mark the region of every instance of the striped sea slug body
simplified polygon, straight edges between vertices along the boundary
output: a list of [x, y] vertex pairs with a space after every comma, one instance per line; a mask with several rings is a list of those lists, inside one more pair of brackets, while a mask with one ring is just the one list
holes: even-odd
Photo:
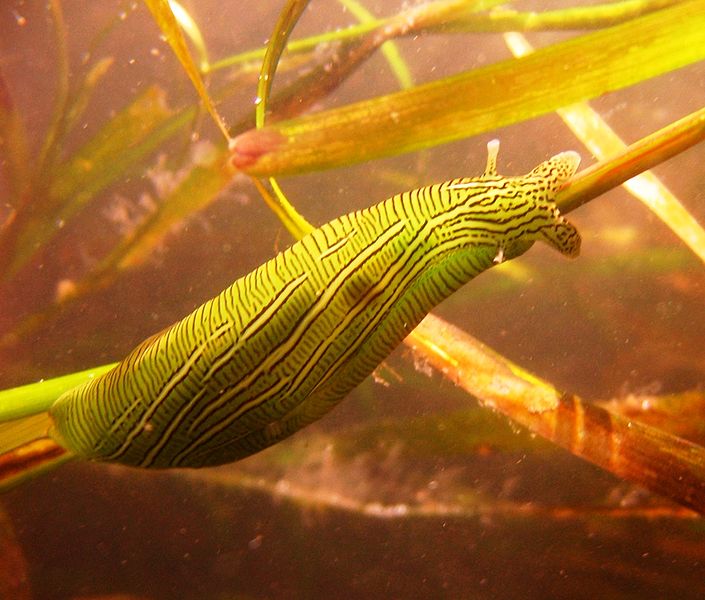
[[579, 158], [575, 152], [560, 153], [521, 177], [502, 177], [495, 172], [497, 145], [490, 145], [487, 169], [481, 177], [457, 179], [399, 194], [369, 208], [337, 218], [315, 230], [284, 251], [245, 276], [170, 328], [138, 345], [115, 369], [61, 396], [50, 409], [55, 439], [78, 456], [153, 468], [210, 466], [230, 462], [254, 453], [286, 437], [325, 414], [376, 367], [435, 305], [492, 264], [523, 254], [537, 239], [546, 241], [566, 255], [576, 256], [581, 242], [576, 229], [560, 216], [552, 197], [577, 169]]

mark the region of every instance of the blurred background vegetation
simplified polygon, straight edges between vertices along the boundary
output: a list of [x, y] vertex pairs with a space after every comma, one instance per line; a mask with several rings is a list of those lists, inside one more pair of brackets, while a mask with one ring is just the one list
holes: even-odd
[[[281, 58], [266, 127], [253, 132], [261, 52], [285, 3], [191, 2], [183, 5], [204, 39], [190, 31], [187, 44], [214, 104], [240, 143], [230, 155], [215, 122], [199, 104], [194, 88], [146, 5], [135, 2], [9, 2], [0, 15], [0, 115], [2, 166], [0, 177], [0, 389], [116, 361], [141, 340], [171, 323], [292, 242], [290, 234], [260, 199], [248, 175], [277, 175], [290, 200], [314, 225], [414, 186], [483, 172], [487, 140], [501, 137], [500, 174], [521, 174], [560, 150], [577, 149], [588, 166], [604, 133], [577, 139], [553, 110], [593, 96], [592, 106], [626, 142], [633, 142], [704, 107], [705, 69], [696, 44], [704, 2], [617, 2], [609, 10], [566, 11], [565, 3], [512, 2], [517, 13], [489, 11], [496, 2], [445, 2], [428, 11], [386, 0], [366, 2], [366, 9], [384, 24], [382, 37], [370, 22], [361, 38], [338, 32], [362, 19], [354, 3], [314, 0], [305, 11], [292, 37], [327, 36]], [[71, 464], [2, 496], [0, 598], [66, 598], [483, 597], [698, 597], [705, 568], [702, 521], [695, 513], [599, 469], [509, 423], [430, 368], [425, 358], [402, 348], [327, 418], [282, 444], [236, 465], [197, 472], [151, 473], [93, 464]], [[437, 313], [552, 384], [624, 415], [702, 445], [705, 435], [702, 384], [705, 370], [702, 245], [672, 232], [675, 227], [620, 188], [600, 197], [569, 216], [583, 234], [583, 256], [572, 263], [540, 246], [515, 263], [485, 274], [445, 302]], [[694, 221], [705, 219], [702, 144], [654, 169]], [[481, 70], [512, 58], [504, 32], [519, 29], [540, 49], [536, 70]], [[375, 51], [393, 30], [402, 35], [385, 54]], [[610, 35], [610, 27], [633, 27], [597, 41], [580, 35]], [[392, 96], [402, 87], [417, 96]], [[438, 81], [433, 89], [412, 86]], [[638, 34], [655, 44], [637, 44]]]

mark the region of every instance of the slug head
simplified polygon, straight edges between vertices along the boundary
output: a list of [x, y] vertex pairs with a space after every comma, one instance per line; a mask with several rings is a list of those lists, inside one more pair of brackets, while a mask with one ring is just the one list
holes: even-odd
[[530, 179], [536, 179], [538, 183], [536, 189], [545, 197], [536, 201], [538, 207], [551, 214], [550, 222], [543, 226], [538, 233], [540, 238], [563, 254], [570, 257], [577, 257], [580, 251], [581, 239], [576, 228], [561, 215], [554, 202], [555, 195], [575, 173], [580, 163], [580, 155], [573, 151], [566, 151], [558, 154], [534, 168], [525, 178]]

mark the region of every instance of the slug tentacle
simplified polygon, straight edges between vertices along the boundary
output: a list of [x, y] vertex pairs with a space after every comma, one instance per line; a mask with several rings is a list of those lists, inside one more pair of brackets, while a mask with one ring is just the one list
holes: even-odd
[[498, 139], [494, 139], [487, 143], [487, 153], [488, 153], [485, 171], [483, 175], [485, 177], [489, 177], [498, 176], [497, 169], [497, 159], [500, 146], [500, 142]]

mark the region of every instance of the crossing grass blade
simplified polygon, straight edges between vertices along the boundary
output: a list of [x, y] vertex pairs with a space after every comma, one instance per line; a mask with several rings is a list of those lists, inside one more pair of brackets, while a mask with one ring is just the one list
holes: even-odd
[[167, 0], [144, 0], [153, 15], [157, 24], [195, 87], [204, 105], [215, 121], [226, 140], [230, 140], [228, 130], [221, 116], [217, 110], [207, 91], [199, 70], [189, 50], [177, 20]]
[[562, 212], [568, 213], [608, 190], [620, 185], [631, 178], [659, 164], [696, 144], [705, 141], [705, 107], [682, 118], [628, 146], [622, 151], [606, 160], [594, 164], [580, 172], [572, 181], [570, 186], [558, 192], [556, 202]]
[[112, 183], [163, 141], [158, 129], [172, 115], [172, 111], [167, 105], [163, 91], [155, 86], [150, 86], [102, 127], [98, 133], [57, 169], [57, 173], [45, 195], [38, 200], [42, 204], [41, 209], [34, 203], [35, 211], [21, 212], [13, 223], [13, 230], [0, 239], [0, 269], [7, 280], [28, 261], [36, 250], [49, 242], [58, 231], [54, 224], [59, 220], [65, 222], [87, 205], [98, 193]]
[[692, 0], [638, 18], [631, 21], [547, 47], [527, 57], [506, 61], [396, 93], [248, 131], [234, 139], [231, 161], [234, 167], [251, 175], [270, 176], [331, 168], [412, 151], [474, 135], [551, 112], [567, 104], [596, 97], [705, 59], [705, 0]]
[[464, 332], [430, 314], [409, 337], [408, 343], [459, 385], [489, 406], [503, 413], [532, 431], [616, 475], [637, 483], [705, 515], [705, 448], [656, 428], [645, 425], [607, 410], [595, 404], [583, 402], [579, 397], [561, 392], [510, 362]]
[[[705, 231], [695, 218], [659, 178], [652, 171], [644, 171], [623, 183], [626, 190], [639, 200], [671, 229], [701, 260], [705, 262]], [[619, 136], [601, 116], [598, 112], [587, 103], [578, 103], [559, 109], [558, 114], [567, 126], [598, 160], [602, 160], [625, 151], [626, 145]], [[527, 54], [534, 50], [522, 34], [515, 32], [504, 34], [505, 42], [515, 56]]]

